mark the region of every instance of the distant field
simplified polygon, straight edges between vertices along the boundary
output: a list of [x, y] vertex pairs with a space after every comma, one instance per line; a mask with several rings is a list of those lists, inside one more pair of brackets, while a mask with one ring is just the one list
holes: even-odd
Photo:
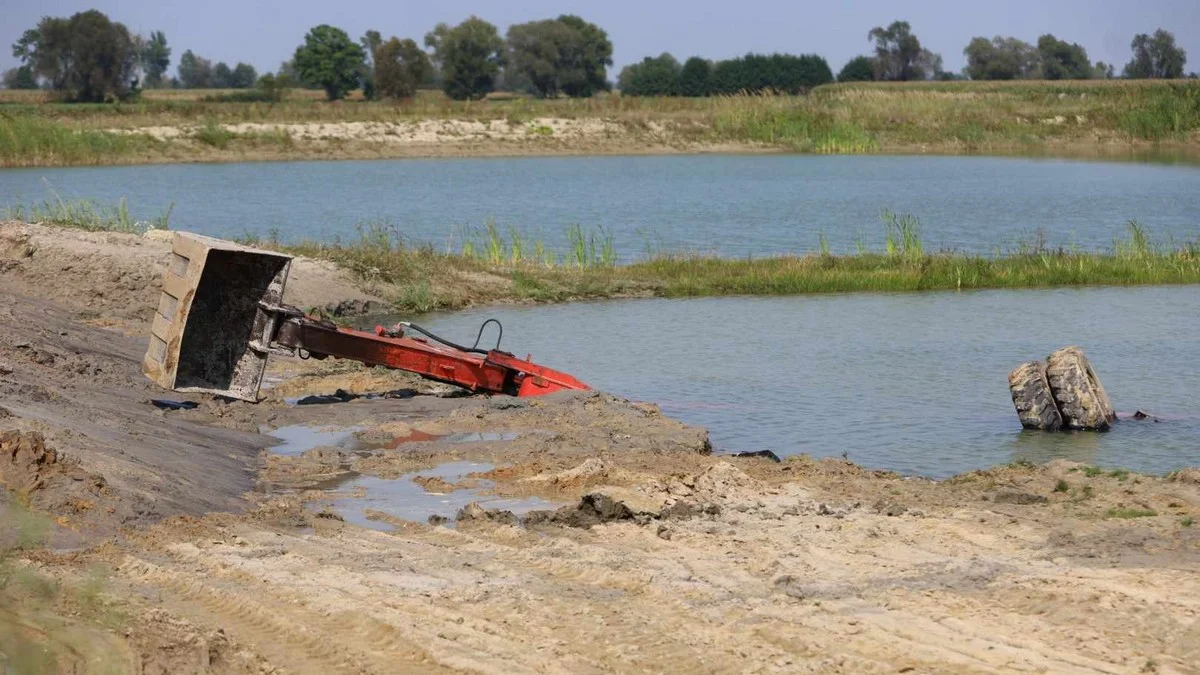
[[[0, 164], [11, 166], [213, 160], [411, 156], [415, 154], [515, 154], [748, 149], [827, 153], [917, 152], [994, 154], [1109, 155], [1159, 151], [1200, 158], [1200, 81], [1078, 81], [853, 83], [819, 86], [807, 96], [742, 95], [705, 98], [627, 97], [614, 92], [587, 99], [542, 100], [501, 94], [482, 101], [452, 101], [435, 91], [423, 91], [413, 100], [399, 103], [363, 101], [357, 91], [347, 101], [325, 102], [320, 91], [293, 90], [282, 103], [211, 101], [234, 90], [149, 90], [137, 101], [112, 104], [65, 104], [46, 100], [43, 92], [0, 91]], [[528, 123], [541, 131], [518, 143], [501, 143], [484, 132], [466, 144], [454, 121]], [[553, 120], [604, 120], [604, 134], [591, 137], [555, 135]], [[400, 142], [404, 125], [432, 121], [446, 122], [418, 144]], [[374, 124], [373, 131], [326, 129], [316, 136], [294, 125], [353, 123]]]

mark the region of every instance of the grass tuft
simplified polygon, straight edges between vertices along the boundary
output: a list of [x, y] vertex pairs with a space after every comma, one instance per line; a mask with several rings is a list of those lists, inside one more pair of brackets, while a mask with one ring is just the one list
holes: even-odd
[[149, 230], [168, 229], [173, 203], [157, 216], [147, 220], [139, 220], [130, 213], [126, 199], [122, 198], [116, 205], [106, 205], [94, 200], [66, 200], [51, 188], [51, 197], [39, 203], [30, 204], [28, 208], [19, 203], [6, 208], [6, 219], [45, 224], [94, 232], [115, 232], [133, 234], [141, 234]]
[[1152, 509], [1126, 508], [1110, 508], [1106, 513], [1106, 518], [1125, 519], [1132, 519], [1157, 516], [1157, 512]]

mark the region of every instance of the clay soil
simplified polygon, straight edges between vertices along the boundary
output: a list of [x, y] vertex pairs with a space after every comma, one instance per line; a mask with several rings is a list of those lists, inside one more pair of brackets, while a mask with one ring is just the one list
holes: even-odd
[[[1054, 462], [1045, 466], [1003, 466], [939, 482], [873, 471], [839, 460], [735, 458], [711, 455], [706, 432], [662, 416], [655, 406], [592, 392], [530, 400], [472, 396], [407, 375], [335, 362], [276, 361], [265, 401], [253, 404], [159, 391], [138, 372], [167, 243], [153, 239], [0, 224], [0, 483], [0, 671], [207, 673], [582, 672], [1013, 672], [1200, 673], [1200, 527], [1200, 470], [1155, 477]], [[433, 495], [477, 488], [504, 498], [538, 497], [556, 506], [521, 516], [476, 507], [441, 514], [457, 522], [408, 522], [382, 512], [365, 512], [374, 528], [352, 524], [333, 501], [340, 482], [360, 475], [391, 480], [462, 459], [495, 467], [453, 481], [426, 475], [416, 482]], [[371, 299], [333, 267], [297, 263], [287, 300], [302, 307]], [[350, 443], [285, 456], [265, 451], [278, 441], [263, 431], [297, 424], [358, 430]], [[340, 391], [345, 402], [293, 406], [294, 398]], [[196, 409], [163, 411], [149, 402], [156, 398], [191, 399]], [[467, 432], [504, 433], [503, 440], [457, 441]]]

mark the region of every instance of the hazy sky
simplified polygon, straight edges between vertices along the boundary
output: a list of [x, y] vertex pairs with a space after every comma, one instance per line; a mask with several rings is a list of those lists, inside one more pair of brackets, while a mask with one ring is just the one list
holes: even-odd
[[418, 40], [439, 21], [456, 23], [473, 13], [496, 24], [503, 34], [509, 24], [574, 12], [606, 29], [614, 45], [614, 79], [621, 66], [668, 50], [681, 60], [692, 55], [721, 58], [757, 52], [817, 53], [826, 57], [835, 72], [849, 59], [870, 49], [866, 34], [871, 27], [906, 18], [925, 46], [943, 55], [946, 69], [958, 72], [964, 64], [962, 50], [972, 36], [1014, 36], [1032, 43], [1046, 31], [1086, 47], [1092, 60], [1116, 63], [1118, 71], [1129, 60], [1131, 36], [1163, 27], [1173, 32], [1189, 55], [1188, 71], [1200, 71], [1200, 0], [1012, 0], [984, 3], [961, 0], [935, 0], [898, 3], [893, 0], [825, 0], [819, 3], [790, 0], [699, 0], [663, 2], [644, 0], [525, 0], [519, 3], [476, 0], [397, 1], [393, 0], [207, 0], [199, 2], [152, 0], [0, 0], [1, 68], [17, 65], [8, 46], [43, 15], [65, 16], [94, 6], [137, 32], [164, 30], [172, 50], [172, 73], [186, 48], [214, 61], [248, 61], [261, 71], [273, 70], [293, 53], [309, 27], [326, 22], [342, 28], [356, 38], [368, 29]]

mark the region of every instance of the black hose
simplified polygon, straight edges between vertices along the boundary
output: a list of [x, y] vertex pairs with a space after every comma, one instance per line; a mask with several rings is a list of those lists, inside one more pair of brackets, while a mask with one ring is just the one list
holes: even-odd
[[494, 323], [497, 325], [499, 333], [497, 339], [494, 349], [498, 351], [502, 340], [503, 332], [502, 324], [497, 320], [493, 318], [490, 318], [483, 323], [480, 328], [475, 342], [472, 348], [478, 348], [484, 330], [489, 323]]
[[455, 343], [445, 339], [415, 324], [409, 323], [405, 323], [404, 325], [426, 336], [435, 341], [460, 351], [465, 352], [487, 355], [488, 351], [473, 347], [469, 348]]

